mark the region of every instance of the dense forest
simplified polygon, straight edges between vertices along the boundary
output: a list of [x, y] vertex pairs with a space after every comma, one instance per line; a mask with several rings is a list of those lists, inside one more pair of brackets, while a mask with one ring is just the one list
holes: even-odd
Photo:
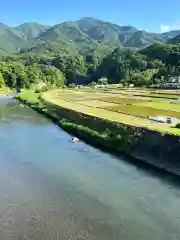
[[[86, 18], [75, 22], [66, 22], [62, 24], [51, 27], [34, 24], [24, 24], [13, 30], [9, 37], [9, 41], [5, 42], [1, 32], [0, 37], [0, 44], [4, 43], [5, 47], [11, 49], [12, 45], [17, 43], [22, 46], [17, 52], [9, 53], [1, 47], [0, 52], [5, 54], [1, 54], [0, 71], [0, 87], [5, 86], [12, 88], [32, 88], [30, 87], [44, 84], [49, 85], [63, 86], [64, 84], [72, 86], [76, 84], [88, 84], [93, 85], [97, 83], [105, 84], [109, 83], [114, 84], [122, 83], [124, 85], [134, 84], [136, 86], [149, 86], [153, 84], [162, 84], [169, 80], [169, 76], [176, 76], [180, 75], [180, 42], [179, 31], [175, 31], [164, 34], [157, 34], [143, 33], [132, 27], [122, 27], [93, 19]], [[147, 38], [147, 34], [149, 37], [144, 47], [140, 42]], [[28, 40], [28, 44], [17, 42], [24, 39]], [[6, 34], [7, 28], [5, 25], [0, 26]], [[42, 37], [35, 43], [34, 40], [37, 35]], [[132, 35], [128, 42], [123, 39], [130, 35]], [[130, 44], [130, 40], [135, 43], [134, 45]], [[136, 38], [132, 41], [132, 36]]]
[[11, 88], [29, 88], [33, 85], [43, 83], [50, 85], [62, 86], [64, 84], [88, 84], [92, 82], [98, 82], [100, 78], [106, 79], [104, 83], [114, 83], [116, 84], [121, 83], [125, 85], [129, 84], [133, 84], [136, 86], [146, 86], [154, 84], [166, 82], [170, 76], [176, 76], [180, 75], [180, 45], [164, 44], [153, 44], [146, 48], [139, 50], [134, 50], [118, 48], [112, 49], [112, 52], [105, 54], [104, 52], [98, 53], [94, 50], [86, 55], [76, 54], [78, 55], [65, 54], [52, 56], [40, 55], [29, 53], [25, 53], [6, 57], [3, 62], [0, 63], [0, 84], [1, 86], [5, 85]]

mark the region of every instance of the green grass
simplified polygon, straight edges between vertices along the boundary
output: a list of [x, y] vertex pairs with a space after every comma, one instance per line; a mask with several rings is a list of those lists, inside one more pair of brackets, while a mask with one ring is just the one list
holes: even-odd
[[168, 90], [163, 90], [165, 91], [150, 91], [150, 94], [154, 94], [163, 95], [161, 96], [165, 95], [170, 96], [168, 95], [172, 96], [175, 96], [180, 97], [180, 92], [175, 90], [173, 93], [170, 89], [170, 93]]
[[[119, 98], [117, 97], [113, 98], [109, 97], [111, 98], [97, 98], [97, 100], [98, 100], [111, 103], [120, 104], [130, 104], [142, 102], [143, 100], [138, 99], [133, 99], [123, 98]], [[148, 101], [146, 100], [144, 100], [144, 101]]]
[[27, 91], [21, 93], [17, 95], [17, 100], [18, 98], [23, 100], [26, 101], [27, 101], [31, 104], [35, 104], [39, 102], [38, 97], [39, 99], [40, 94], [38, 93], [34, 93], [34, 91], [31, 90]]
[[138, 94], [134, 94], [134, 96], [146, 97], [155, 98], [170, 99], [174, 100], [178, 100], [179, 96], [178, 96], [174, 94], [158, 94], [154, 93], [146, 94], [142, 94], [136, 93]]
[[180, 113], [180, 102], [174, 103], [169, 102], [167, 101], [151, 102], [142, 102], [144, 101], [136, 103], [134, 104], [137, 105], [141, 107], [146, 107], [153, 108], [161, 110], [165, 110], [167, 112], [173, 111], [178, 112]]
[[[166, 99], [167, 100], [158, 99], [160, 100], [154, 99], [146, 100], [146, 98], [144, 99], [137, 99], [119, 98], [115, 97], [117, 98], [106, 98], [96, 99], [106, 102], [108, 102], [118, 104], [122, 104], [117, 106], [117, 110], [118, 108], [122, 108], [123, 110], [123, 105], [126, 105], [125, 107], [130, 108], [132, 107], [128, 106], [127, 105], [133, 105], [132, 108], [137, 108], [138, 105], [138, 109], [142, 109], [142, 111], [146, 111], [145, 107], [146, 108], [150, 110], [147, 111], [152, 112], [156, 112], [158, 115], [164, 112], [165, 113], [167, 113], [164, 115], [170, 116], [173, 114], [172, 116], [179, 116], [180, 110], [180, 102], [170, 102], [170, 101]], [[113, 108], [116, 109], [116, 106]], [[139, 117], [139, 114], [138, 115]]]
[[[127, 115], [127, 110], [126, 105], [124, 108], [124, 112], [126, 109], [126, 114], [102, 108], [87, 106], [83, 105], [83, 100], [82, 103], [78, 101], [77, 102], [74, 98], [71, 102], [71, 98], [67, 97], [68, 90], [57, 90], [53, 91], [50, 91], [45, 93], [44, 92], [42, 96], [45, 101], [45, 102], [49, 102], [58, 106], [69, 109], [79, 112], [111, 121], [119, 122], [125, 124], [133, 126], [142, 127], [150, 129], [164, 133], [169, 133], [173, 134], [180, 135], [180, 129], [173, 128], [172, 125], [152, 121], [146, 118], [141, 118], [137, 116], [133, 115]], [[87, 94], [84, 94], [84, 100], [88, 99], [86, 98]], [[96, 99], [100, 97], [98, 91]], [[138, 107], [138, 112], [142, 111], [142, 106], [140, 111]], [[57, 96], [61, 93], [61, 97]], [[74, 96], [78, 93], [76, 92], [75, 92]], [[145, 115], [145, 113], [142, 114]], [[149, 114], [146, 115], [149, 116]], [[78, 94], [77, 97], [78, 99]]]
[[180, 110], [179, 112], [168, 110], [168, 111], [164, 109], [158, 109], [150, 107], [146, 107], [134, 105], [126, 105], [120, 104], [116, 106], [107, 107], [106, 109], [113, 111], [118, 112], [135, 116], [140, 117], [148, 118], [150, 116], [164, 116], [175, 117], [180, 118]]

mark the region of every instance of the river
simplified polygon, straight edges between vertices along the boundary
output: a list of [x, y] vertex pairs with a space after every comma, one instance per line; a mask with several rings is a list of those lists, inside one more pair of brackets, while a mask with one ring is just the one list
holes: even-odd
[[82, 142], [72, 143], [70, 135], [63, 131], [51, 122], [28, 107], [20, 105], [17, 101], [0, 97], [0, 104], [0, 240], [31, 240], [60, 240], [70, 240], [137, 240], [141, 239], [150, 240], [175, 240], [180, 239], [180, 184], [172, 179], [168, 179], [156, 172], [148, 171], [125, 161], [125, 160], [101, 151]]

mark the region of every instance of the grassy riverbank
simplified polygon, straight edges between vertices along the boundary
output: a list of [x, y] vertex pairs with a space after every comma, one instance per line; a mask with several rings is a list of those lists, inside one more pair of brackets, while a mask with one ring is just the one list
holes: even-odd
[[139, 128], [129, 128], [125, 125], [113, 123], [106, 119], [103, 119], [96, 116], [84, 114], [83, 112], [75, 111], [73, 109], [69, 109], [63, 106], [64, 107], [57, 106], [49, 102], [44, 98], [44, 94], [36, 93], [31, 91], [21, 93], [17, 97], [18, 99], [29, 105], [34, 109], [50, 118], [52, 120], [62, 128], [70, 133], [74, 134], [80, 138], [90, 143], [100, 146], [104, 147], [117, 152], [121, 152], [129, 155], [133, 148], [136, 144], [140, 135], [140, 131]]
[[[26, 91], [28, 92], [24, 92], [17, 95], [16, 98], [33, 108], [33, 109], [46, 116], [49, 118], [63, 129], [71, 134], [74, 134], [80, 138], [88, 142], [91, 142], [91, 144], [96, 145], [110, 149], [116, 151], [113, 144], [107, 144], [108, 137], [108, 133], [107, 131], [101, 132], [99, 132], [88, 127], [80, 124], [74, 123], [68, 119], [61, 116], [58, 115], [60, 114], [55, 113], [54, 108], [46, 103], [42, 98], [40, 93], [36, 93], [32, 91]], [[93, 141], [91, 141], [89, 137], [93, 138]]]

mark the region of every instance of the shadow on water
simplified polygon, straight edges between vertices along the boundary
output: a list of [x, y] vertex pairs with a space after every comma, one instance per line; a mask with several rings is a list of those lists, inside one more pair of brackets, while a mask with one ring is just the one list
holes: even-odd
[[[148, 163], [143, 161], [142, 160], [127, 156], [125, 154], [121, 154], [114, 151], [108, 150], [107, 149], [100, 146], [97, 147], [97, 145], [92, 143], [93, 144], [89, 144], [88, 141], [85, 141], [81, 140], [81, 141], [90, 146], [102, 152], [102, 153], [109, 154], [112, 156], [113, 156], [118, 160], [122, 162], [130, 164], [132, 166], [136, 167], [138, 170], [143, 172], [150, 176], [157, 178], [162, 182], [174, 185], [176, 185], [176, 187], [180, 188], [180, 176], [173, 173], [167, 171], [167, 170], [159, 168]], [[79, 144], [79, 142], [75, 143], [73, 144]], [[73, 135], [69, 134], [73, 137], [75, 136]]]
[[0, 98], [0, 123], [3, 124], [9, 124], [13, 122], [14, 121], [21, 121], [34, 124], [35, 125], [40, 124], [40, 125], [44, 124], [48, 124], [46, 120], [42, 118], [37, 118], [37, 113], [35, 113], [35, 111], [29, 108], [29, 107], [22, 104], [17, 100], [12, 98], [13, 97], [2, 97], [4, 98]]
[[[134, 166], [139, 170], [151, 176], [156, 177], [160, 179], [160, 181], [169, 183], [170, 184], [174, 184], [178, 187], [180, 187], [180, 176], [170, 172], [164, 169], [154, 166], [149, 163], [145, 162], [142, 160], [127, 156], [128, 155], [118, 153], [112, 150], [107, 149], [101, 145], [97, 146], [97, 144], [91, 143], [85, 140], [79, 140], [90, 146], [92, 146], [103, 153], [110, 154], [116, 158], [117, 160], [122, 161], [125, 163], [129, 163], [130, 165]], [[71, 137], [74, 137], [74, 135], [70, 134]], [[74, 144], [78, 144], [80, 142], [78, 142]], [[73, 140], [68, 140], [71, 141]]]

